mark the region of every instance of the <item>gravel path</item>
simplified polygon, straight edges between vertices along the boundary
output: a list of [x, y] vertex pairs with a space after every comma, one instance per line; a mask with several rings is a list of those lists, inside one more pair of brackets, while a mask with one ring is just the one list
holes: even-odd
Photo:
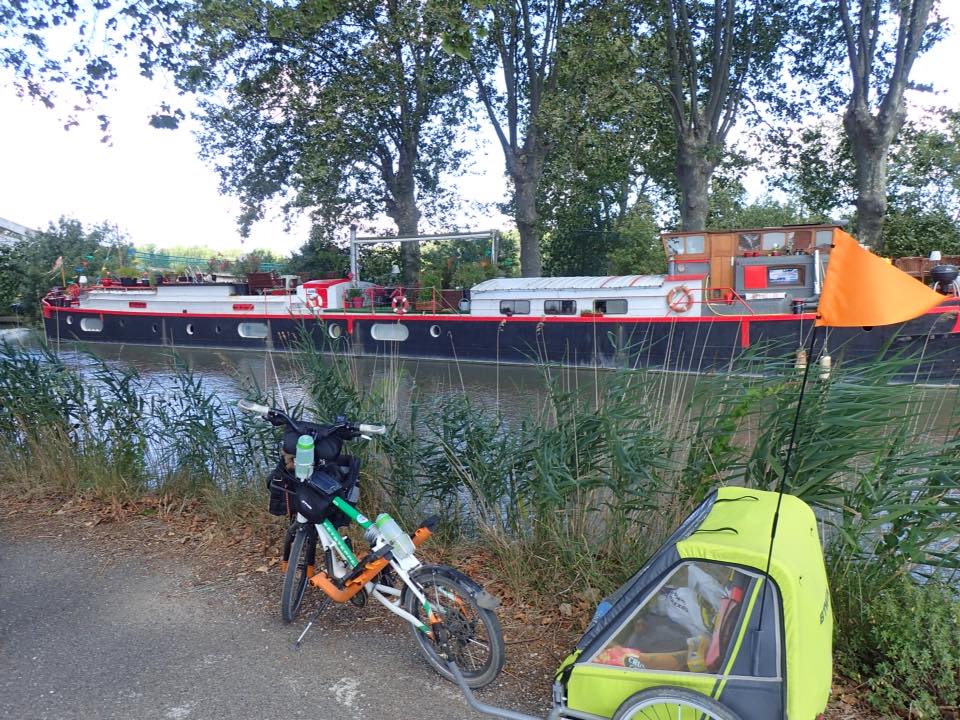
[[[444, 720], [479, 717], [467, 709], [455, 688], [442, 680], [422, 661], [404, 628], [381, 621], [382, 609], [335, 608], [310, 632], [300, 652], [291, 648], [304, 623], [285, 626], [264, 602], [234, 589], [229, 581], [203, 582], [189, 558], [139, 553], [137, 544], [107, 545], [90, 538], [77, 540], [73, 533], [43, 534], [36, 526], [26, 531], [8, 519], [0, 522], [0, 718], [14, 720], [118, 719], [199, 720], [226, 718], [233, 720], [392, 718], [433, 718]], [[502, 687], [483, 693], [484, 700], [515, 706], [510, 692]]]

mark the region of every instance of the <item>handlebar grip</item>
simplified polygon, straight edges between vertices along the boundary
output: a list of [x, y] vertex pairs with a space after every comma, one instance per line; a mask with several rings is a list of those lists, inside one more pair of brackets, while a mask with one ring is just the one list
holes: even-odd
[[364, 435], [386, 435], [387, 428], [384, 425], [368, 424], [360, 424], [358, 427], [359, 432]]
[[245, 399], [238, 402], [238, 407], [245, 412], [249, 412], [266, 417], [270, 411], [269, 407]]

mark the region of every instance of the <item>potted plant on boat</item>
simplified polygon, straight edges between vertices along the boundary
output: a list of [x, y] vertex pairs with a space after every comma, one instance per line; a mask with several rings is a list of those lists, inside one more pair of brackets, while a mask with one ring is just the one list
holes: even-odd
[[137, 268], [131, 267], [121, 267], [116, 270], [115, 274], [119, 279], [121, 287], [133, 287], [137, 285], [140, 276], [140, 272]]
[[346, 291], [345, 298], [345, 306], [355, 308], [359, 309], [363, 307], [363, 292], [358, 288], [350, 288]]

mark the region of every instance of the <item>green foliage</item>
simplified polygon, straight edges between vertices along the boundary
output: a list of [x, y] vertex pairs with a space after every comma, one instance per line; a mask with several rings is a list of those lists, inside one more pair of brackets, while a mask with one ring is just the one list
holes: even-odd
[[883, 229], [883, 243], [884, 253], [893, 257], [923, 256], [927, 258], [932, 250], [940, 250], [945, 255], [960, 255], [960, 226], [955, 218], [950, 217], [942, 210], [936, 208], [927, 210], [909, 207], [903, 210], [893, 209], [887, 214]]
[[805, 216], [800, 209], [788, 203], [779, 201], [769, 196], [763, 196], [752, 202], [746, 202], [746, 193], [739, 180], [724, 178], [722, 182], [717, 182], [722, 178], [714, 177], [714, 190], [711, 194], [711, 207], [707, 225], [708, 230], [773, 227], [799, 224], [818, 221], [820, 219]]
[[310, 239], [287, 261], [287, 271], [295, 273], [303, 273], [317, 279], [328, 273], [334, 273], [339, 277], [345, 277], [350, 269], [349, 251], [331, 241], [329, 237], [317, 226], [311, 229]]
[[40, 314], [40, 300], [52, 286], [62, 284], [61, 271], [51, 271], [57, 258], [62, 256], [67, 283], [75, 282], [79, 275], [86, 275], [91, 282], [102, 274], [115, 272], [120, 266], [121, 257], [126, 262], [128, 246], [112, 225], [105, 222], [88, 230], [78, 221], [61, 217], [58, 223], [0, 252], [0, 291], [7, 307], [12, 302], [18, 302], [23, 306], [25, 314], [38, 318]]
[[[465, 153], [456, 142], [455, 133], [468, 118], [464, 88], [468, 80], [462, 61], [444, 52], [435, 36], [439, 28], [434, 6], [410, 0], [396, 3], [361, 2], [322, 7], [266, 1], [254, 13], [247, 2], [232, 0], [225, 2], [199, 2], [183, 18], [188, 50], [178, 64], [180, 86], [207, 94], [203, 104], [203, 154], [219, 171], [224, 189], [238, 196], [242, 203], [241, 230], [246, 233], [252, 223], [262, 217], [264, 204], [276, 197], [288, 213], [308, 209], [317, 224], [330, 232], [355, 220], [386, 214], [396, 223], [399, 234], [414, 234], [424, 211], [439, 219], [450, 206], [451, 196], [440, 183], [440, 174], [456, 172]], [[416, 278], [416, 249], [410, 245], [402, 267], [408, 280]]]
[[835, 658], [840, 671], [866, 686], [868, 699], [877, 710], [903, 717], [936, 719], [949, 716], [941, 714], [941, 708], [955, 707], [960, 701], [960, 603], [954, 587], [935, 582], [918, 585], [906, 574], [887, 576], [864, 564], [852, 565], [834, 561], [830, 568], [835, 621]]

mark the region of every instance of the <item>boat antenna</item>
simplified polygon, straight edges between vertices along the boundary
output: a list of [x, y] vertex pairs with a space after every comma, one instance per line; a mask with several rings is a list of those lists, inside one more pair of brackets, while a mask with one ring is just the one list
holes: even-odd
[[[770, 578], [770, 571], [775, 540], [778, 528], [779, 514], [786, 485], [787, 478], [791, 468], [791, 461], [796, 444], [796, 438], [803, 401], [811, 367], [816, 361], [814, 354], [817, 332], [819, 327], [815, 322], [810, 332], [807, 354], [807, 359], [802, 378], [782, 473], [777, 491], [778, 495], [771, 526], [771, 532], [765, 571], [763, 576], [765, 580]], [[762, 632], [767, 589], [763, 588], [761, 595], [761, 601], [757, 628], [754, 632], [756, 641]], [[753, 676], [759, 675], [759, 642], [753, 642]]]

